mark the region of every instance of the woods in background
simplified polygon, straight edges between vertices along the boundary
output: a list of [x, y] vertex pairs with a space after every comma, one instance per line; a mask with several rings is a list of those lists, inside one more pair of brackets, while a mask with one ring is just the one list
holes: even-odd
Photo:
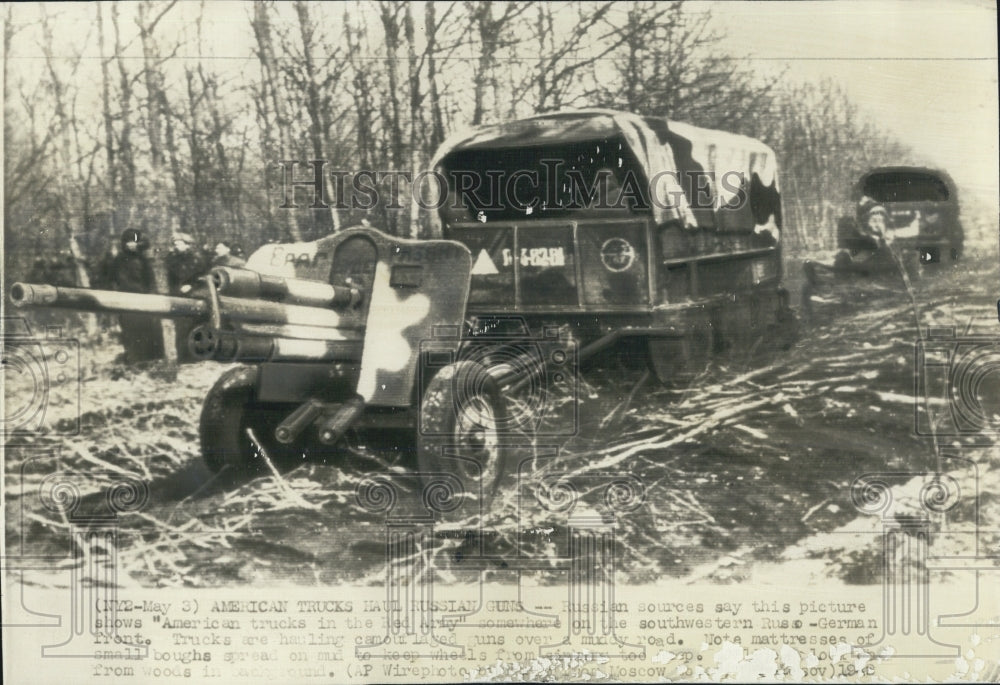
[[[309, 240], [364, 220], [397, 235], [421, 235], [422, 222], [415, 203], [387, 197], [369, 209], [344, 209], [336, 182], [325, 179], [329, 208], [282, 210], [282, 160], [327, 159], [327, 169], [421, 172], [444, 137], [465, 127], [573, 107], [611, 107], [756, 136], [773, 147], [781, 160], [788, 250], [832, 248], [835, 221], [858, 174], [875, 164], [914, 161], [886, 130], [861, 117], [844, 92], [831, 82], [801, 84], [759, 75], [747, 58], [730, 54], [705, 7], [677, 2], [406, 2], [387, 0], [324, 4], [255, 2], [242, 5], [144, 1], [132, 4], [6, 6], [4, 19], [5, 253], [8, 281], [25, 275], [40, 256], [69, 250], [79, 285], [90, 286], [94, 265], [124, 229], [138, 229], [150, 238], [159, 292], [167, 292], [166, 258], [175, 234], [184, 233], [200, 246], [233, 241], [251, 250], [267, 241]], [[309, 206], [305, 188], [298, 204]]]

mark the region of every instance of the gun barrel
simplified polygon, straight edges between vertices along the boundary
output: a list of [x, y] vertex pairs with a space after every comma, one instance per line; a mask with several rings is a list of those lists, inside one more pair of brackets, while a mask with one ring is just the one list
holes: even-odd
[[[210, 315], [209, 303], [202, 299], [161, 295], [51, 286], [43, 284], [15, 283], [10, 290], [10, 299], [16, 307], [32, 306], [66, 308], [81, 311], [119, 313], [143, 313], [169, 318], [201, 318]], [[343, 321], [338, 312], [325, 308], [234, 297], [219, 297], [219, 305], [224, 317], [230, 321], [315, 328], [363, 329], [363, 323]]]
[[359, 362], [362, 354], [363, 340], [305, 340], [247, 335], [225, 331], [217, 331], [205, 326], [198, 326], [191, 331], [188, 340], [189, 349], [197, 359], [225, 362], [244, 362], [251, 363], [287, 361], [317, 362], [334, 361]]
[[348, 400], [338, 411], [330, 416], [321, 416], [316, 422], [319, 430], [320, 440], [323, 444], [331, 445], [336, 443], [361, 415], [364, 411], [365, 404], [363, 399], [359, 396]]
[[220, 294], [241, 298], [258, 298], [286, 303], [318, 307], [353, 307], [358, 305], [363, 297], [361, 291], [355, 288], [332, 285], [318, 281], [261, 274], [252, 270], [227, 267], [216, 267], [211, 270], [211, 275]]
[[169, 318], [188, 318], [205, 316], [208, 312], [208, 304], [202, 300], [171, 296], [51, 286], [44, 284], [14, 283], [10, 289], [10, 301], [17, 307], [34, 306], [64, 308], [90, 312], [144, 313]]

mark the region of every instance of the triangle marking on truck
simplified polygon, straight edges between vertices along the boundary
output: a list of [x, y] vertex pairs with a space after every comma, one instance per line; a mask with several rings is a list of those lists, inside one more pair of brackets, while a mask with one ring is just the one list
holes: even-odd
[[481, 249], [473, 266], [471, 272], [472, 275], [494, 275], [499, 273], [496, 266], [485, 249]]

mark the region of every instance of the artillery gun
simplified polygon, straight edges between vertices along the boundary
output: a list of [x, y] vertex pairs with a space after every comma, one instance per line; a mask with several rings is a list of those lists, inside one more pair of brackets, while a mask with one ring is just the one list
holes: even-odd
[[18, 307], [58, 307], [90, 312], [137, 313], [198, 320], [187, 341], [197, 359], [240, 364], [225, 371], [208, 393], [201, 413], [199, 431], [203, 460], [214, 473], [226, 468], [253, 473], [264, 465], [263, 455], [283, 465], [308, 457], [311, 450], [331, 454], [350, 428], [402, 429], [414, 435], [421, 472], [441, 473], [440, 452], [446, 445], [459, 451], [465, 477], [486, 496], [494, 490], [504, 469], [503, 421], [507, 411], [497, 378], [506, 374], [508, 383], [517, 380], [507, 364], [491, 371], [475, 361], [455, 361], [462, 338], [472, 263], [469, 250], [461, 243], [445, 240], [404, 240], [364, 227], [345, 230], [314, 242], [264, 246], [252, 255], [245, 269], [216, 266], [205, 278], [198, 297], [180, 297], [14, 283], [9, 298]]

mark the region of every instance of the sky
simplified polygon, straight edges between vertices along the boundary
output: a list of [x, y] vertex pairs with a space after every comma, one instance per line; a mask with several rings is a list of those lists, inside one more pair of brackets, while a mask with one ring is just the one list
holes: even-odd
[[842, 84], [859, 107], [923, 156], [950, 172], [960, 187], [996, 207], [1000, 161], [998, 154], [997, 14], [996, 3], [958, 0], [934, 1], [830, 0], [810, 2], [751, 2], [696, 3], [695, 9], [710, 9], [719, 27], [728, 34], [728, 43], [734, 55], [749, 55], [762, 72], [785, 69], [787, 78], [814, 80], [830, 77]]

